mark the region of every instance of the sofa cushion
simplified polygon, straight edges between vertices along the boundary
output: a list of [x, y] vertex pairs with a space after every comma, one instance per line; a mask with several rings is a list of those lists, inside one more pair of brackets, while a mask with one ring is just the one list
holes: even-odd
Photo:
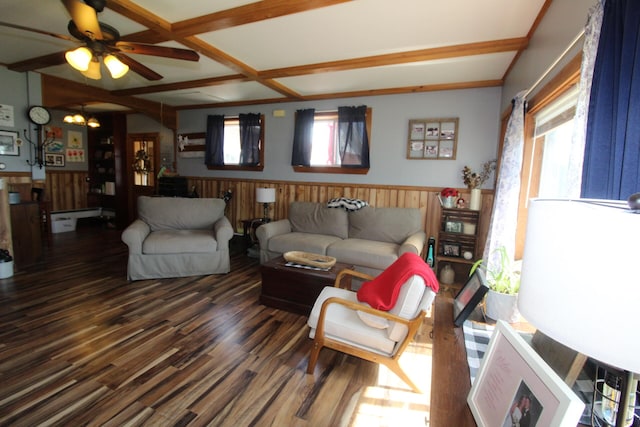
[[336, 242], [342, 241], [337, 236], [319, 234], [295, 232], [291, 232], [273, 237], [269, 239], [267, 249], [272, 252], [283, 253], [290, 251], [300, 251], [318, 254], [325, 255], [329, 246]]
[[143, 254], [168, 254], [201, 253], [211, 253], [217, 251], [217, 242], [213, 236], [213, 232], [209, 230], [158, 230], [160, 231], [151, 232], [144, 241], [142, 249]]
[[380, 270], [383, 270], [397, 260], [399, 245], [393, 243], [389, 243], [372, 240], [367, 240], [351, 238], [343, 240], [339, 240], [333, 243], [327, 248], [326, 255], [337, 258], [341, 262], [352, 264], [359, 266], [368, 267]]
[[323, 204], [312, 202], [292, 202], [290, 206], [288, 218], [291, 224], [292, 231], [297, 232], [320, 234], [335, 236], [343, 239], [348, 237], [349, 221], [348, 214], [345, 210], [328, 208]]
[[164, 230], [212, 229], [214, 223], [220, 219], [224, 214], [225, 204], [223, 200], [215, 198], [184, 198], [139, 196], [138, 200], [138, 217], [150, 226], [151, 231]]
[[368, 206], [353, 212], [349, 212], [349, 238], [355, 238], [400, 244], [411, 235], [421, 230], [421, 225], [420, 210], [416, 208], [377, 208]]

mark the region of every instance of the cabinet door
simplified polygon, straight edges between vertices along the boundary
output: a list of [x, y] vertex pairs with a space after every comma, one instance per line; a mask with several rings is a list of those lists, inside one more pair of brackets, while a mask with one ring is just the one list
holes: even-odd
[[41, 226], [41, 221], [39, 204], [35, 202], [29, 202], [10, 205], [12, 236], [14, 262], [16, 269], [23, 269], [40, 261], [42, 257]]

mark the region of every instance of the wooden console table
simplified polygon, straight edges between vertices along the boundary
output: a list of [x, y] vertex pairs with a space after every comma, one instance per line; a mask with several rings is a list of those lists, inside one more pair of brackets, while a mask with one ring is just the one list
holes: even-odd
[[467, 363], [463, 330], [453, 326], [453, 298], [439, 295], [435, 299], [434, 307], [431, 392], [430, 407], [430, 427], [443, 427], [454, 426], [458, 427], [477, 426], [466, 400], [471, 387], [469, 371]]

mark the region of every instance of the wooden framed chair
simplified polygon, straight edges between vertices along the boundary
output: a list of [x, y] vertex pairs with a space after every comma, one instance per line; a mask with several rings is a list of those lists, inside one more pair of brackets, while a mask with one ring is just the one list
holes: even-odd
[[[313, 374], [320, 351], [324, 347], [329, 348], [386, 366], [408, 385], [414, 391], [420, 393], [420, 390], [399, 365], [399, 359], [416, 334], [426, 314], [429, 310], [436, 294], [419, 275], [410, 276], [402, 285], [395, 306], [390, 311], [380, 311], [358, 301], [355, 292], [350, 289], [351, 280], [342, 280], [348, 276], [370, 281], [374, 277], [352, 270], [342, 270], [337, 276], [333, 287], [325, 287], [317, 299], [307, 322], [311, 329], [309, 337], [314, 339], [306, 374]], [[344, 281], [346, 289], [340, 286]]]

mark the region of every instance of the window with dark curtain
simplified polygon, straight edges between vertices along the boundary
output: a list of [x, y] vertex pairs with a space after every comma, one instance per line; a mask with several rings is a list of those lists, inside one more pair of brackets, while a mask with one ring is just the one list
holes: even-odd
[[205, 140], [205, 164], [208, 166], [224, 166], [224, 115], [207, 115], [207, 122]]
[[355, 107], [338, 107], [338, 113], [339, 135], [339, 144], [341, 163], [341, 167], [369, 167], [369, 149], [368, 136], [366, 130], [366, 106], [359, 106]]
[[640, 10], [637, 0], [609, 0], [604, 3], [604, 12], [594, 71], [590, 97], [583, 170], [581, 198], [591, 198], [625, 200], [633, 193], [640, 191], [640, 110]]
[[313, 137], [313, 131], [315, 115], [315, 109], [296, 110], [296, 113], [292, 157], [291, 166], [310, 166]]
[[241, 151], [239, 164], [245, 166], [257, 165], [260, 160], [260, 154], [261, 116], [260, 114], [247, 113], [249, 114], [239, 114], [240, 138]]

